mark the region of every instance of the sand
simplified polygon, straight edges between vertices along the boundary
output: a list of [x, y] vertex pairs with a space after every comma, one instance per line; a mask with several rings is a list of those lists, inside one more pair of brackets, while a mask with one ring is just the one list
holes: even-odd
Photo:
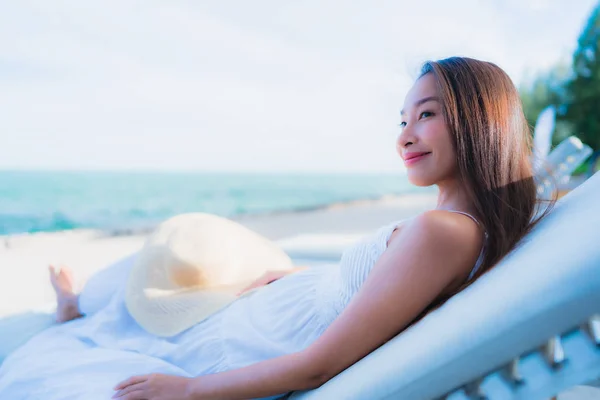
[[[140, 249], [147, 234], [121, 235], [117, 236], [93, 230], [74, 230], [61, 232], [0, 236], [0, 267], [3, 273], [0, 282], [0, 317], [48, 305], [54, 301], [54, 294], [48, 279], [47, 264], [67, 265], [74, 270], [77, 288], [81, 289], [90, 275], [109, 264]], [[298, 264], [304, 265], [313, 261], [339, 259], [343, 249], [363, 236], [388, 223], [415, 215], [435, 206], [435, 196], [431, 194], [417, 194], [344, 204], [317, 210], [241, 217], [236, 219], [240, 223], [274, 241], [287, 251]]]

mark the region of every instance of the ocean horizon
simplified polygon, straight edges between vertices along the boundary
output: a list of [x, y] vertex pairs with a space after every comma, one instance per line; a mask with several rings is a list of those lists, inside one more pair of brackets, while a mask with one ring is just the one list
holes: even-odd
[[206, 212], [228, 217], [250, 214], [259, 214], [311, 210], [359, 200], [373, 200], [392, 195], [398, 195], [424, 190], [410, 185], [403, 173], [392, 174], [312, 173], [257, 173], [150, 171], [12, 171], [0, 171], [0, 235], [59, 231], [77, 229], [95, 229], [110, 232], [147, 230], [171, 216], [188, 212]]

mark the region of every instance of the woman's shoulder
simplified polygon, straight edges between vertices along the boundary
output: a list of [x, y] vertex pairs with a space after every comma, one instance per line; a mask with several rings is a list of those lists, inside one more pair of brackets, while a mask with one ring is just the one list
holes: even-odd
[[459, 253], [465, 254], [465, 260], [476, 259], [480, 251], [483, 239], [479, 225], [470, 218], [458, 213], [444, 210], [430, 210], [403, 221], [399, 226], [390, 239], [389, 246], [402, 240], [402, 236], [409, 235], [414, 238], [415, 237], [424, 242], [423, 246], [431, 251]]
[[467, 213], [452, 211], [433, 209], [435, 210], [429, 210], [403, 221], [402, 226], [411, 227], [410, 229], [419, 229], [433, 234], [444, 235], [453, 234], [462, 237], [477, 237], [481, 236], [481, 229], [479, 223]]

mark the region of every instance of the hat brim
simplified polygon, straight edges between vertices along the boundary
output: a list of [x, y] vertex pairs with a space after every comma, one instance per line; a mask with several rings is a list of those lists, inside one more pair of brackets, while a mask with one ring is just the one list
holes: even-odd
[[148, 332], [157, 336], [168, 337], [176, 335], [201, 322], [205, 319], [224, 308], [240, 297], [236, 294], [252, 282], [244, 282], [233, 285], [223, 285], [207, 289], [184, 289], [168, 291], [160, 291], [145, 289], [131, 285], [127, 288], [125, 296], [125, 304], [130, 314], [142, 328]]

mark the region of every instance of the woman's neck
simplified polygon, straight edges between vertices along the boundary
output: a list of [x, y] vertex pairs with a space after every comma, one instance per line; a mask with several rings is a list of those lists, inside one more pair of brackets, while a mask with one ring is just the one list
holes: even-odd
[[442, 182], [437, 185], [439, 190], [436, 209], [443, 210], [451, 210], [460, 211], [472, 214], [475, 211], [470, 197], [462, 184], [456, 179]]

